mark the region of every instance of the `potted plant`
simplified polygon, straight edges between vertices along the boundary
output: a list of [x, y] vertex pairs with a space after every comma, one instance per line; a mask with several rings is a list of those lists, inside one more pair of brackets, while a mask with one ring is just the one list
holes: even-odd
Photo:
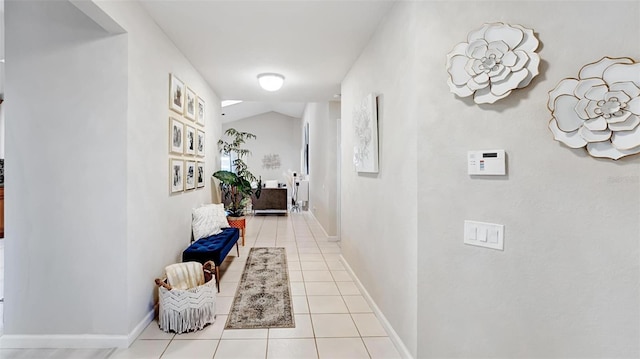
[[[255, 193], [256, 197], [260, 197], [261, 190], [262, 186], [261, 179], [257, 179], [249, 170], [243, 159], [251, 153], [249, 149], [243, 148], [246, 140], [257, 138], [254, 134], [238, 131], [234, 128], [230, 128], [225, 131], [225, 135], [231, 138], [231, 142], [223, 141], [221, 138], [218, 142], [220, 153], [234, 158], [232, 163], [233, 171], [219, 170], [212, 175], [219, 180], [224, 202], [229, 201], [226, 207], [229, 217], [242, 217], [247, 204], [251, 199], [251, 195]], [[252, 188], [252, 182], [257, 182], [257, 188]]]

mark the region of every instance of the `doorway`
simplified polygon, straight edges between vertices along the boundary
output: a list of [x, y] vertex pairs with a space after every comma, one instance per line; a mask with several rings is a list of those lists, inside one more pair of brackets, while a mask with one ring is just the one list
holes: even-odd
[[341, 158], [342, 154], [341, 135], [341, 119], [337, 119], [336, 122], [336, 181], [336, 240], [341, 241]]

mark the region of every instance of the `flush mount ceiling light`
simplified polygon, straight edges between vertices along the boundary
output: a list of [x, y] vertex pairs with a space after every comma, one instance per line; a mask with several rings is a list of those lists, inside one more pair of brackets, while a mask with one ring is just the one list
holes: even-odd
[[284, 82], [284, 76], [276, 73], [262, 73], [257, 76], [259, 84], [264, 90], [272, 92], [279, 90], [283, 86]]

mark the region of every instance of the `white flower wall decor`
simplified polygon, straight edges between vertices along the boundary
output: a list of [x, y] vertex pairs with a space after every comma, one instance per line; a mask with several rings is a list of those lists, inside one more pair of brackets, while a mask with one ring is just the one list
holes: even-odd
[[474, 102], [478, 104], [493, 103], [508, 96], [515, 89], [526, 87], [539, 72], [538, 68], [540, 61], [539, 55], [535, 52], [539, 43], [532, 30], [518, 25], [512, 25], [501, 23], [489, 23], [468, 34], [467, 42], [458, 43], [447, 56], [447, 70], [449, 74], [448, 83], [451, 92], [461, 97], [473, 96]]
[[279, 169], [281, 166], [281, 162], [279, 154], [265, 154], [262, 160], [263, 165], [261, 166], [265, 169], [272, 170]]
[[576, 78], [564, 78], [549, 94], [548, 107], [553, 117], [549, 123], [549, 127], [556, 140], [571, 148], [585, 148], [592, 157], [610, 158], [616, 160], [629, 155], [640, 153], [640, 64], [629, 58], [614, 58], [604, 57], [599, 61], [583, 66]]

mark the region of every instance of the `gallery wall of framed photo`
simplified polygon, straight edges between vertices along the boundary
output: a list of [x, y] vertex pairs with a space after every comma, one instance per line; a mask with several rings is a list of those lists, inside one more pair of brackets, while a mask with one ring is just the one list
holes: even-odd
[[204, 100], [198, 96], [194, 90], [190, 88], [174, 74], [169, 74], [169, 114], [168, 118], [169, 128], [169, 182], [170, 194], [176, 194], [204, 188], [205, 184], [205, 129], [204, 131], [206, 105]]

